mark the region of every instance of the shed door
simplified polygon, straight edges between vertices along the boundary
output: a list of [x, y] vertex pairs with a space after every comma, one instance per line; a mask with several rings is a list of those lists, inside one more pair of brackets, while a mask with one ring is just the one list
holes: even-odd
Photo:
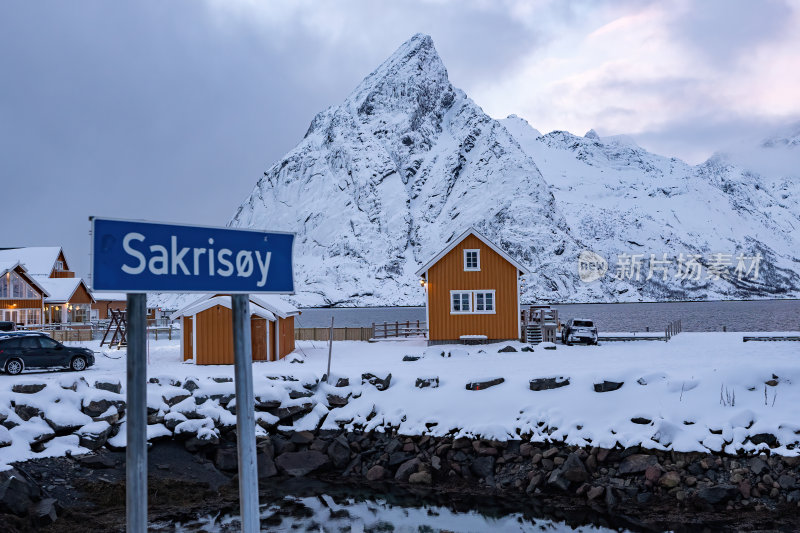
[[267, 360], [267, 344], [266, 340], [267, 334], [267, 320], [262, 318], [251, 318], [251, 325], [252, 356], [254, 361], [263, 361]]
[[181, 333], [183, 340], [184, 349], [183, 358], [185, 360], [192, 359], [194, 351], [193, 348], [193, 322], [192, 317], [186, 315], [183, 319], [184, 324]]

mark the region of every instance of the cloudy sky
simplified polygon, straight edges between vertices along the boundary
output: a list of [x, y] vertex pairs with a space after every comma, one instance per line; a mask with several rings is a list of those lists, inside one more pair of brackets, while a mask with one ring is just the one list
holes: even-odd
[[88, 215], [224, 225], [267, 167], [298, 143], [315, 113], [344, 99], [352, 87], [416, 31], [431, 34], [455, 85], [463, 89], [492, 116], [521, 115], [542, 132], [563, 128], [579, 135], [593, 127], [602, 135], [629, 134], [649, 150], [697, 163], [716, 150], [748, 139], [753, 141], [800, 120], [800, 0], [602, 1], [535, 0], [531, 1], [292, 1], [218, 0], [34, 2], [11, 0], [0, 3], [0, 171], [4, 227], [0, 246], [63, 245], [73, 268], [82, 276], [88, 271]]

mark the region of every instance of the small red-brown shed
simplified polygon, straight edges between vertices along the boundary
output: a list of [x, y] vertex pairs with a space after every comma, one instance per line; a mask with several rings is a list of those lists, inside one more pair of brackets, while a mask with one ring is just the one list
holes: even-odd
[[[174, 313], [171, 318], [181, 320], [181, 351], [184, 360], [194, 360], [195, 364], [205, 365], [212, 364], [234, 364], [233, 347], [232, 307], [230, 295], [206, 295]], [[298, 309], [274, 295], [250, 296], [251, 338], [253, 361], [275, 361], [283, 358], [295, 349], [294, 338], [294, 317], [301, 313]]]

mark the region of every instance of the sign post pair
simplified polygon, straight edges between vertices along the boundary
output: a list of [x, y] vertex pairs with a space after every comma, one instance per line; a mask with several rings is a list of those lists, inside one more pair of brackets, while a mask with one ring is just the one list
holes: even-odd
[[254, 533], [260, 530], [255, 432], [249, 293], [293, 294], [294, 290], [293, 273], [293, 250], [294, 234], [288, 233], [241, 230], [95, 218], [91, 217], [91, 285], [94, 292], [127, 292], [127, 378], [126, 519], [128, 533], [143, 533], [147, 531], [147, 404], [146, 400], [147, 292], [162, 292], [231, 294], [232, 304], [235, 392], [236, 396], [238, 471], [242, 532]]

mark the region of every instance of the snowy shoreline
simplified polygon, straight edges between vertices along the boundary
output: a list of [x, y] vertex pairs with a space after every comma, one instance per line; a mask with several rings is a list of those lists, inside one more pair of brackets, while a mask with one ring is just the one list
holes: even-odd
[[[523, 345], [515, 342], [478, 346], [426, 347], [421, 340], [372, 343], [338, 342], [334, 344], [332, 372], [348, 384], [338, 388], [320, 381], [325, 371], [327, 350], [322, 342], [298, 342], [298, 351], [280, 362], [254, 364], [254, 382], [259, 435], [275, 429], [309, 430], [394, 431], [402, 435], [477, 437], [498, 440], [521, 439], [605, 448], [639, 446], [656, 450], [736, 454], [754, 454], [762, 451], [789, 456], [800, 455], [800, 426], [794, 409], [800, 399], [800, 371], [796, 366], [797, 343], [742, 343], [742, 333], [682, 333], [668, 342], [611, 343], [596, 347], [562, 346], [549, 350], [497, 352], [506, 346], [522, 351]], [[81, 453], [107, 437], [111, 446], [124, 447], [124, 385], [125, 350], [104, 350], [96, 366], [83, 373], [28, 373], [18, 377], [0, 375], [0, 441], [3, 464], [39, 457]], [[149, 438], [188, 434], [200, 439], [217, 439], [220, 429], [236, 424], [232, 366], [197, 366], [181, 361], [178, 341], [150, 341], [148, 373]], [[479, 390], [466, 390], [467, 383], [503, 377], [503, 383]], [[388, 387], [375, 386], [389, 376]], [[374, 385], [362, 376], [372, 374]], [[623, 383], [618, 389], [604, 383]]]

